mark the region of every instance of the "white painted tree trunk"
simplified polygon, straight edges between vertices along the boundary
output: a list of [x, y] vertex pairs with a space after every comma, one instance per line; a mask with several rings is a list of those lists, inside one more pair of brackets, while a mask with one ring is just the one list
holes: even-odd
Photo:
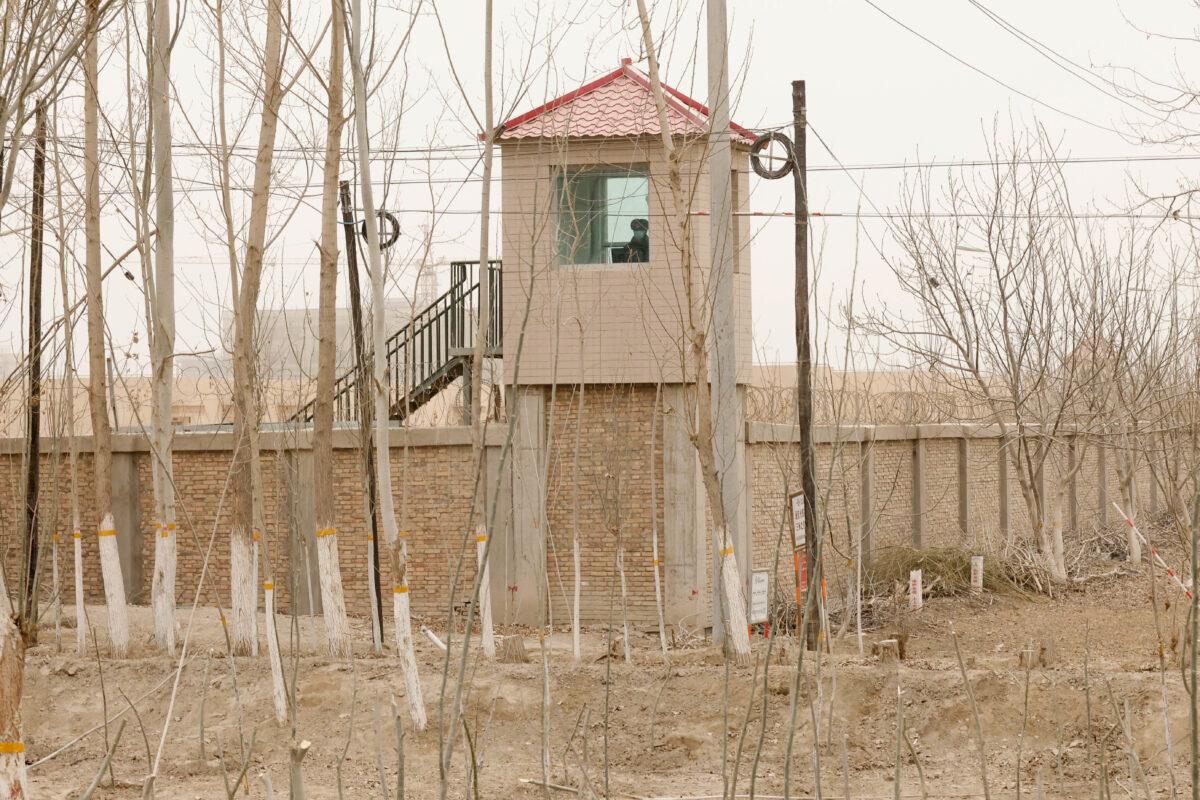
[[496, 651], [493, 624], [490, 585], [490, 570], [485, 557], [488, 536], [486, 526], [477, 526], [476, 539], [476, 550], [478, 567], [482, 573], [480, 583], [479, 600], [482, 648], [484, 653], [487, 658], [494, 660], [496, 656]]
[[25, 757], [20, 710], [23, 687], [25, 648], [18, 629], [11, 615], [0, 615], [0, 800], [24, 800], [30, 797], [26, 774]]
[[283, 666], [278, 641], [275, 616], [273, 582], [263, 582], [265, 619], [272, 684], [273, 706], [277, 722], [281, 725], [287, 721], [287, 696], [283, 673]]
[[160, 524], [156, 541], [152, 599], [156, 640], [159, 646], [172, 655], [175, 651], [175, 584], [176, 540], [174, 523]]
[[398, 653], [400, 658], [406, 696], [412, 720], [418, 730], [425, 730], [427, 723], [427, 719], [412, 638], [409, 590], [407, 583], [403, 581], [394, 586], [393, 594], [394, 618]]
[[332, 527], [316, 531], [320, 585], [323, 615], [330, 652], [334, 657], [347, 657], [350, 653], [350, 639], [339, 562], [337, 529]]
[[732, 652], [739, 663], [748, 663], [750, 656], [750, 645], [746, 618], [745, 601], [740, 580], [737, 559], [732, 545], [727, 539], [727, 531], [721, 530], [716, 540], [726, 542], [719, 555], [722, 560], [721, 572], [724, 591], [727, 633]]
[[230, 573], [231, 607], [230, 634], [232, 651], [236, 655], [253, 654], [256, 644], [256, 588], [257, 578], [253, 569], [250, 539], [244, 533], [235, 531], [230, 540]]
[[628, 617], [628, 604], [627, 583], [624, 562], [624, 550], [623, 546], [618, 549], [617, 558], [617, 566], [619, 578], [621, 595], [623, 635], [623, 647], [624, 659], [626, 663], [632, 663], [629, 622]]
[[82, 550], [81, 544], [82, 534], [76, 519], [76, 526], [72, 534], [73, 541], [74, 593], [76, 621], [76, 647], [77, 655], [82, 656], [86, 655], [87, 631], [84, 591]]
[[[258, 591], [260, 570], [260, 544], [262, 535], [260, 530], [255, 528], [251, 537], [251, 561], [250, 586], [253, 592], [253, 597], [251, 601], [249, 619], [249, 633], [251, 644], [251, 655], [256, 658], [259, 653], [259, 646], [257, 632]], [[257, 498], [261, 497], [260, 493], [261, 487], [256, 484], [255, 492], [257, 508]]]
[[117, 533], [111, 513], [106, 513], [97, 532], [99, 554], [106, 599], [112, 658], [124, 658], [128, 651], [129, 635], [128, 614], [117, 540]]

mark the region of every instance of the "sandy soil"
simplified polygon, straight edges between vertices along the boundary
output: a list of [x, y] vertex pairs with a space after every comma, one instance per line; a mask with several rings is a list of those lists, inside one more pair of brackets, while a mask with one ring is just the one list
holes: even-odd
[[[897, 629], [909, 633], [908, 659], [900, 666], [860, 656], [852, 633], [821, 664], [820, 693], [809, 670], [798, 697], [791, 775], [793, 797], [813, 795], [818, 758], [824, 797], [843, 796], [846, 780], [853, 797], [893, 797], [898, 683], [906, 727], [916, 758], [904, 752], [901, 773], [903, 796], [920, 797], [922, 773], [929, 797], [982, 797], [972, 712], [959, 674], [951, 632], [956, 630], [981, 716], [991, 797], [1033, 796], [1040, 782], [1051, 797], [1095, 797], [1102, 756], [1115, 796], [1145, 785], [1155, 797], [1171, 797], [1172, 770], [1181, 794], [1188, 788], [1187, 700], [1169, 642], [1182, 623], [1181, 594], [1159, 581], [1159, 611], [1170, 669], [1165, 678], [1174, 768], [1168, 766], [1156, 629], [1148, 579], [1144, 573], [1098, 579], [1058, 599], [1001, 597], [931, 598], [917, 615], [901, 614], [867, 634], [867, 644]], [[757, 755], [754, 789], [759, 797], [782, 794], [796, 650], [786, 637], [776, 637], [770, 670], [725, 667], [714, 649], [701, 645], [676, 650], [665, 668], [654, 634], [638, 633], [632, 641], [634, 664], [604, 659], [606, 633], [588, 631], [583, 665], [572, 666], [569, 635], [557, 633], [549, 639], [551, 781], [600, 796], [625, 797], [719, 797], [736, 761], [737, 793], [749, 793]], [[302, 766], [310, 798], [337, 798], [337, 762], [343, 751], [342, 778], [346, 798], [381, 797], [380, 762], [394, 797], [397, 767], [389, 698], [396, 695], [405, 725], [406, 797], [437, 797], [441, 654], [421, 636], [417, 647], [431, 724], [423, 733], [410, 728], [395, 656], [359, 656], [350, 664], [325, 657], [320, 619], [298, 619], [299, 653], [285, 643], [288, 669], [300, 678], [295, 738], [312, 741]], [[287, 756], [293, 732], [274, 723], [266, 658], [227, 660], [217, 613], [207, 608], [197, 611], [189, 661], [182, 675], [157, 786], [159, 798], [220, 798], [241, 767], [243, 747], [249, 750], [249, 797], [267, 797], [266, 775], [277, 797], [287, 797]], [[74, 631], [63, 629], [64, 653], [56, 652], [52, 625], [30, 655], [23, 707], [29, 762], [38, 762], [103, 721], [137, 701], [114, 760], [115, 787], [101, 787], [96, 798], [135, 798], [167, 715], [173, 663], [152, 649], [150, 609], [135, 608], [132, 657], [119, 662], [74, 656]], [[478, 763], [478, 797], [545, 797], [545, 789], [522, 781], [541, 778], [543, 679], [537, 640], [525, 631], [530, 664], [474, 664], [466, 711]], [[106, 748], [101, 730], [30, 770], [33, 792], [37, 798], [74, 798], [94, 778]], [[450, 797], [471, 797], [461, 735], [450, 772]], [[1050, 663], [1027, 671], [1018, 665], [1018, 652], [1031, 641], [1054, 649]], [[355, 625], [355, 650], [369, 652], [369, 629]], [[103, 647], [103, 609], [89, 610]], [[819, 748], [813, 749], [814, 712], [820, 699]], [[754, 640], [758, 662], [765, 660], [767, 641]], [[179, 610], [179, 625], [187, 627], [190, 610]], [[280, 617], [281, 635], [287, 637], [291, 620]], [[1090, 644], [1085, 682], [1085, 638]], [[1027, 722], [1023, 703], [1028, 674]]]

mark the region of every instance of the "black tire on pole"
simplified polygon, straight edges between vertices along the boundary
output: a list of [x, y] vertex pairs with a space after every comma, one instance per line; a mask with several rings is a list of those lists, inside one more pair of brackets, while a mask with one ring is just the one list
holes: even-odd
[[[755, 173], [761, 177], [774, 180], [782, 178], [791, 173], [795, 165], [795, 156], [792, 142], [787, 136], [777, 131], [773, 131], [760, 135], [751, 146], [750, 153], [750, 162]], [[772, 143], [777, 143], [783, 146], [786, 154], [786, 158], [782, 166], [773, 169], [765, 165], [759, 155]]]

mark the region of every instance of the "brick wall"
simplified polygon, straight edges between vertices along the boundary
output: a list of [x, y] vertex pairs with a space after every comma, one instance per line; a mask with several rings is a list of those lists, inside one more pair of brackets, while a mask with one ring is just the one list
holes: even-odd
[[[621, 597], [616, 562], [618, 540], [624, 545], [628, 614], [635, 624], [656, 620], [651, 534], [657, 525], [661, 555], [667, 552], [663, 498], [663, 417], [655, 418], [654, 385], [588, 385], [583, 413], [575, 386], [545, 391], [547, 588], [554, 621], [569, 619], [572, 590], [572, 535], [577, 525], [583, 545], [583, 618], [595, 624], [621, 615]], [[842, 591], [856, 536], [863, 529], [863, 463], [870, 464], [873, 489], [867, 501], [873, 551], [912, 543], [915, 522], [919, 522], [925, 546], [968, 545], [991, 539], [1002, 530], [1001, 449], [995, 430], [956, 426], [876, 427], [817, 429], [817, 479], [828, 526], [827, 563], [831, 594]], [[470, 513], [477, 483], [469, 431], [446, 427], [418, 432], [394, 430], [391, 463], [394, 501], [400, 528], [408, 530], [413, 609], [419, 614], [444, 614], [452, 594], [461, 602], [476, 576]], [[369, 613], [364, 485], [355, 437], [340, 431], [331, 464], [312, 465], [311, 449], [294, 433], [264, 435], [263, 471], [266, 542], [281, 611], [290, 609], [294, 591], [317, 593], [313, 552], [304, 549], [312, 534], [301, 507], [311, 497], [312, 469], [331, 471], [335, 484], [338, 542], [348, 609], [360, 617]], [[201, 604], [227, 603], [230, 513], [228, 433], [179, 435], [174, 469], [178, 496], [178, 601], [191, 604], [205, 555], [212, 542]], [[749, 424], [747, 461], [752, 481], [753, 569], [770, 569], [780, 553], [773, 589], [789, 596], [793, 585], [787, 493], [799, 487], [798, 448], [791, 425]], [[63, 443], [49, 439], [43, 452], [40, 501], [45, 593], [50, 593], [50, 533], [63, 532], [58, 554], [65, 602], [74, 602], [68, 464]], [[1115, 453], [1079, 446], [1074, 491], [1079, 526], [1085, 528], [1116, 517], [1107, 504], [1120, 498]], [[10, 587], [18, 583], [22, 442], [0, 439], [0, 551]], [[143, 580], [133, 602], [148, 602], [155, 536], [150, 457], [142, 441], [118, 436], [116, 457], [135, 463]], [[85, 591], [91, 602], [103, 599], [96, 544], [90, 445], [84, 439], [78, 463]], [[1007, 521], [1014, 536], [1029, 535], [1029, 518], [1012, 466], [1007, 467]], [[1069, 458], [1065, 441], [1050, 460], [1045, 478], [1048, 490], [1068, 472]], [[1163, 508], [1161, 493], [1155, 507], [1144, 462], [1138, 478], [1142, 514]], [[960, 528], [960, 461], [966, 434], [967, 530]], [[489, 432], [489, 446], [497, 455], [507, 432], [498, 427]], [[384, 589], [392, 583], [387, 557], [382, 558]], [[920, 490], [924, 513], [914, 516], [914, 492]], [[1060, 512], [1068, 525], [1072, 514], [1069, 493]], [[913, 482], [919, 440], [922, 480]], [[507, 579], [495, 565], [493, 583], [502, 587]]]

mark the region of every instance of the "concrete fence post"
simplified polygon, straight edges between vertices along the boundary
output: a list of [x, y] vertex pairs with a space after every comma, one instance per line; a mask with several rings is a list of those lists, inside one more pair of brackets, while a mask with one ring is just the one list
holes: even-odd
[[968, 531], [970, 520], [969, 457], [969, 441], [965, 433], [957, 442], [958, 509], [958, 521], [961, 533], [965, 535]]
[[925, 444], [918, 426], [914, 432], [914, 438], [912, 443], [911, 491], [912, 525], [912, 545], [916, 548], [921, 548], [923, 541], [924, 503]]
[[873, 545], [874, 513], [874, 426], [864, 426], [863, 437], [860, 443], [860, 530], [863, 572], [866, 572], [870, 564]]
[[1097, 525], [1107, 525], [1108, 515], [1107, 464], [1106, 446], [1102, 442], [1097, 444]]
[[1010, 527], [1009, 510], [1008, 463], [1008, 443], [1006, 437], [1001, 433], [997, 453], [998, 519], [1001, 536], [1007, 541]]
[[1068, 443], [1068, 470], [1070, 474], [1070, 479], [1068, 491], [1069, 517], [1069, 527], [1073, 530], [1078, 530], [1079, 525], [1078, 502], [1078, 475], [1077, 462], [1078, 456], [1075, 437], [1071, 436]]

